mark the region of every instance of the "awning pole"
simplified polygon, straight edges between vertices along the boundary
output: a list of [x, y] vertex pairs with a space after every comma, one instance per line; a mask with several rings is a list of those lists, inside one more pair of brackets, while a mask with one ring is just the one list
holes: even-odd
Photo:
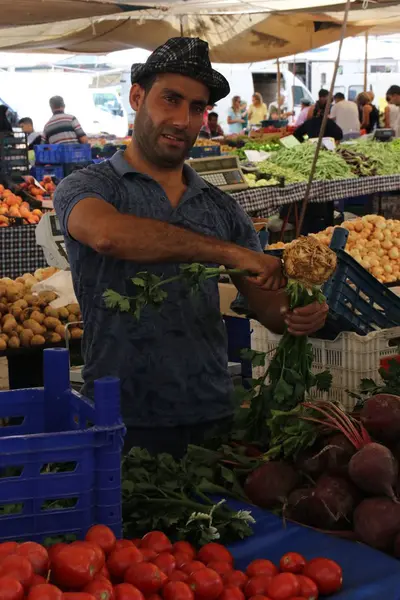
[[278, 57], [277, 59], [277, 89], [278, 109], [278, 118], [280, 121], [281, 117], [281, 100], [280, 102], [281, 94], [281, 80], [280, 61]]
[[308, 180], [304, 198], [303, 198], [300, 216], [296, 228], [296, 238], [300, 235], [310, 195], [319, 153], [321, 148], [323, 139], [332, 101], [336, 78], [339, 66], [343, 42], [345, 37], [348, 19], [350, 8], [351, 0], [346, 0], [346, 4], [340, 40], [339, 43], [338, 52], [328, 97], [325, 109], [322, 123], [320, 131]]
[[364, 92], [368, 91], [367, 90], [368, 84], [368, 49], [369, 35], [368, 30], [365, 34], [365, 48], [364, 69]]

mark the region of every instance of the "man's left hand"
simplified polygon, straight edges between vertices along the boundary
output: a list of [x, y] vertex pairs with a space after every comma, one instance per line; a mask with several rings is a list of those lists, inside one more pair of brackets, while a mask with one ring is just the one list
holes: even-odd
[[289, 333], [296, 336], [306, 336], [316, 332], [324, 326], [328, 312], [328, 305], [325, 303], [321, 304], [315, 301], [315, 302], [304, 307], [297, 308], [292, 312], [288, 312], [285, 316], [285, 321]]

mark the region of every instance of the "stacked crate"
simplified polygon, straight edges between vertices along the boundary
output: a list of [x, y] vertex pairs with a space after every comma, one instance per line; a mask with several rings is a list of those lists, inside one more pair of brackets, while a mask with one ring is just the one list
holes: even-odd
[[35, 165], [32, 169], [31, 173], [39, 181], [43, 180], [43, 176], [50, 175], [54, 180], [59, 180], [76, 170], [84, 167], [92, 163], [91, 152], [91, 148], [89, 144], [42, 144], [35, 147]]

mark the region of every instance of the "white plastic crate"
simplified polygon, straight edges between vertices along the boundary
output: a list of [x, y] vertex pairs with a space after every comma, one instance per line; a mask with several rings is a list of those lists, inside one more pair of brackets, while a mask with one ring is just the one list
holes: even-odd
[[[311, 339], [314, 355], [313, 372], [317, 373], [328, 369], [332, 375], [332, 387], [328, 393], [313, 391], [313, 398], [326, 399], [340, 402], [348, 410], [352, 410], [356, 401], [347, 394], [346, 390], [357, 391], [362, 378], [371, 378], [376, 381], [380, 381], [378, 370], [383, 359], [397, 355], [400, 341], [400, 326], [368, 333], [365, 337], [352, 332], [342, 332], [334, 341]], [[255, 320], [251, 320], [251, 349], [263, 352], [269, 352], [277, 346], [282, 336], [272, 333]], [[271, 354], [266, 356], [266, 367], [254, 367], [252, 377], [257, 378], [262, 376], [268, 366]]]

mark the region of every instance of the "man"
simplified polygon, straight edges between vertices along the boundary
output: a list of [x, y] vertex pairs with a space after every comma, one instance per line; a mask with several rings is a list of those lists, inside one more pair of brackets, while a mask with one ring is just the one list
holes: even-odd
[[203, 126], [200, 131], [199, 137], [205, 139], [210, 139], [224, 136], [224, 133], [218, 122], [219, 115], [215, 112], [210, 112], [208, 116], [208, 121], [207, 126]]
[[84, 144], [88, 143], [88, 138], [76, 118], [72, 115], [65, 113], [65, 105], [62, 96], [53, 96], [49, 102], [53, 115], [45, 125], [42, 138], [42, 142], [48, 144], [57, 144], [80, 143]]
[[262, 253], [252, 222], [233, 198], [209, 184], [185, 164], [185, 158], [198, 137], [205, 107], [229, 95], [229, 85], [224, 77], [212, 69], [206, 43], [196, 38], [174, 38], [153, 52], [145, 64], [132, 65], [130, 103], [137, 114], [132, 142], [125, 151], [116, 153], [112, 159], [72, 174], [59, 184], [54, 201], [66, 242], [75, 289], [82, 311], [85, 328], [83, 345], [85, 393], [92, 397], [94, 380], [105, 375], [117, 376], [121, 379], [122, 411], [127, 429], [126, 446], [143, 446], [153, 453], [164, 451], [181, 456], [189, 443], [200, 443], [209, 429], [227, 430], [233, 411], [231, 381], [228, 373], [225, 331], [219, 308], [218, 281], [208, 279], [193, 297], [183, 283], [173, 282], [166, 289], [168, 295], [160, 310], [147, 307], [138, 320], [131, 314], [106, 309], [102, 296], [107, 287], [133, 297], [136, 288], [131, 282], [138, 272], [147, 271], [157, 276], [172, 277], [177, 274], [181, 263], [199, 262], [249, 270], [253, 277], [236, 276], [234, 282], [262, 323], [276, 331], [283, 331], [285, 323], [295, 335], [305, 335], [320, 328], [326, 319], [327, 305], [314, 304], [293, 314], [288, 309], [280, 260]]
[[34, 131], [33, 122], [31, 118], [27, 117], [19, 119], [18, 125], [27, 136], [28, 145], [28, 149], [31, 150], [33, 149], [35, 145], [39, 145], [41, 142], [41, 134]]
[[386, 98], [388, 105], [385, 110], [385, 127], [388, 127], [394, 130], [395, 134], [395, 137], [400, 137], [400, 86], [396, 85], [392, 85], [387, 91]]
[[329, 95], [329, 91], [325, 89], [321, 89], [318, 94], [318, 101], [313, 105], [309, 108], [308, 115], [308, 119], [315, 117], [323, 117], [328, 99]]
[[335, 103], [331, 110], [330, 116], [341, 129], [344, 135], [355, 132], [359, 133], [360, 129], [359, 112], [356, 103], [346, 100], [343, 93], [338, 92], [334, 96]]
[[308, 117], [308, 113], [311, 103], [308, 99], [302, 97], [301, 102], [301, 109], [298, 117], [295, 123], [295, 127], [299, 127], [300, 126], [306, 121]]
[[[320, 132], [322, 125], [323, 117], [312, 117], [311, 119], [307, 119], [301, 126], [296, 129], [293, 135], [301, 142], [305, 141], [305, 139], [310, 139], [319, 137]], [[328, 119], [326, 125], [324, 133], [324, 137], [329, 137], [338, 142], [343, 139], [343, 133], [341, 129], [332, 119]]]

